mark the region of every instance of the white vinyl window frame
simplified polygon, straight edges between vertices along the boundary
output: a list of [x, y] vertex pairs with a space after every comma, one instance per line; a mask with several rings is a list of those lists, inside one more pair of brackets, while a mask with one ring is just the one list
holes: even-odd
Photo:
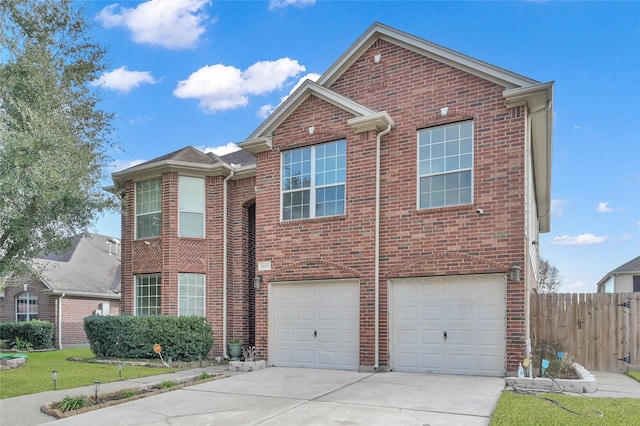
[[195, 273], [179, 273], [178, 308], [178, 315], [183, 316], [196, 316], [205, 317], [205, 309], [206, 279], [205, 274]]
[[179, 176], [178, 183], [178, 205], [179, 213], [178, 221], [179, 237], [201, 238], [205, 237], [205, 178], [186, 176]]
[[309, 219], [344, 215], [346, 211], [346, 139], [329, 142], [285, 151], [281, 153], [281, 172], [280, 209], [281, 221], [285, 222], [294, 220]]
[[136, 182], [135, 187], [135, 231], [136, 239], [156, 238], [161, 236], [161, 228], [162, 216], [161, 211], [162, 207], [161, 184], [161, 177]]
[[142, 274], [134, 276], [135, 286], [134, 294], [135, 306], [135, 316], [161, 315], [162, 287], [161, 273], [155, 273], [153, 274]]
[[29, 321], [38, 319], [38, 296], [35, 294], [27, 291], [21, 293], [16, 296], [15, 301], [15, 307], [16, 321]]
[[421, 210], [473, 204], [474, 176], [474, 131], [473, 120], [458, 122], [419, 130], [417, 134], [417, 208]]

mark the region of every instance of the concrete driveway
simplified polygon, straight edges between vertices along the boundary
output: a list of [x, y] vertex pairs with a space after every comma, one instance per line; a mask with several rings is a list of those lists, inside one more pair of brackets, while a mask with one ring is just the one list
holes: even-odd
[[55, 426], [76, 425], [189, 425], [420, 425], [487, 425], [504, 386], [504, 378], [498, 378], [402, 373], [391, 372], [374, 374], [345, 371], [285, 368], [275, 367], [189, 387], [48, 423]]

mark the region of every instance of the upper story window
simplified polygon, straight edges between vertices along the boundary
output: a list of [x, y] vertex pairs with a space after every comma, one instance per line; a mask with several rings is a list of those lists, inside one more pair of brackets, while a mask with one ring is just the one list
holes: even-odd
[[204, 238], [205, 196], [205, 182], [203, 178], [183, 176], [179, 176], [178, 191], [179, 215], [179, 236], [184, 237]]
[[161, 274], [144, 274], [135, 276], [135, 314], [139, 316], [150, 315], [161, 315]]
[[205, 274], [187, 273], [179, 273], [179, 291], [178, 314], [182, 316], [205, 316]]
[[346, 140], [341, 140], [287, 151], [282, 154], [282, 221], [340, 215], [345, 213], [346, 150]]
[[149, 180], [136, 182], [136, 239], [140, 239], [158, 237], [161, 235], [161, 178], [155, 178]]
[[16, 321], [29, 321], [38, 319], [38, 297], [34, 294], [27, 291], [20, 294], [16, 296]]
[[418, 167], [419, 173], [418, 196], [419, 208], [422, 209], [471, 204], [473, 191], [473, 121], [467, 121], [422, 130], [418, 132]]

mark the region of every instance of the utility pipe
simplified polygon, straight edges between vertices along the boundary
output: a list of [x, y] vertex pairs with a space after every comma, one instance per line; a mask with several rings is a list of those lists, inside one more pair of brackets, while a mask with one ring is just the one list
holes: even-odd
[[228, 181], [233, 177], [235, 173], [233, 169], [229, 169], [230, 173], [223, 181], [223, 328], [222, 332], [223, 340], [223, 356], [226, 360], [228, 356], [227, 351], [227, 306], [228, 266], [227, 254], [228, 248], [227, 249], [228, 237], [227, 235], [228, 221], [227, 207], [228, 203]]
[[377, 134], [376, 143], [376, 165], [375, 202], [375, 222], [374, 277], [374, 302], [375, 306], [374, 311], [374, 318], [375, 322], [374, 327], [375, 341], [374, 345], [375, 357], [374, 372], [377, 372], [379, 367], [379, 300], [380, 296], [379, 279], [380, 274], [379, 269], [379, 262], [380, 240], [379, 232], [380, 224], [380, 160], [381, 138], [389, 133], [392, 127], [392, 123], [389, 123], [385, 130]]
[[62, 349], [62, 298], [65, 297], [65, 293], [63, 292], [59, 297], [57, 300], [58, 316], [58, 347], [61, 351]]

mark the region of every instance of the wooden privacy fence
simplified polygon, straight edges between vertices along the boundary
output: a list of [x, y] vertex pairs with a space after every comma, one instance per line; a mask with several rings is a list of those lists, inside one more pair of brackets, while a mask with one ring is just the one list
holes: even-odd
[[565, 351], [577, 362], [592, 371], [624, 372], [628, 366], [640, 367], [640, 293], [635, 293], [591, 294], [563, 293], [531, 294], [531, 335], [533, 344], [544, 341], [560, 343]]

